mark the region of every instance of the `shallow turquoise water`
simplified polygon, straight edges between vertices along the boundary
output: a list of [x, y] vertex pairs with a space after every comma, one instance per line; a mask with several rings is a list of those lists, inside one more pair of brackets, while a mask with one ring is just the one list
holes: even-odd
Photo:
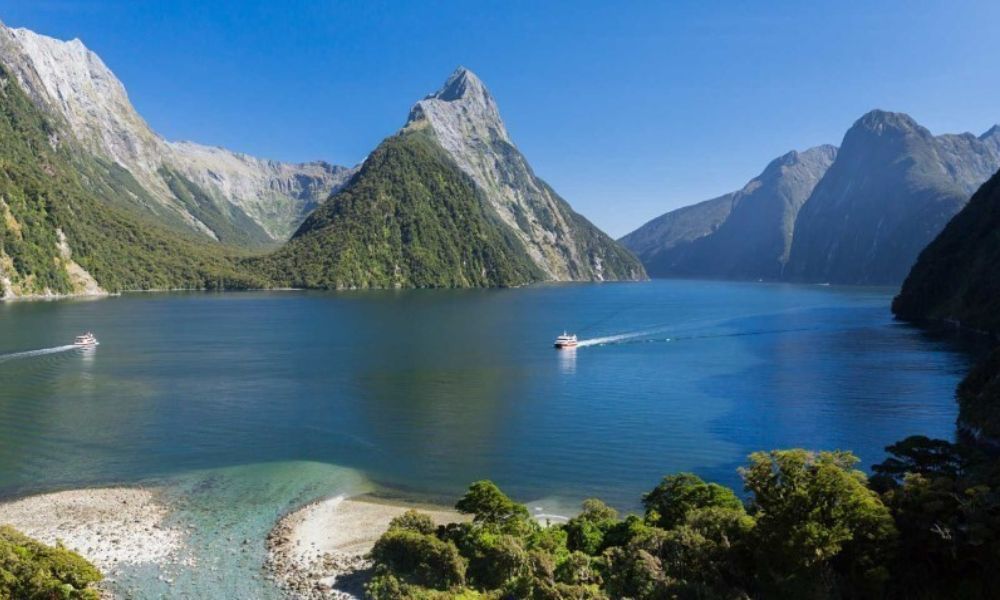
[[[645, 284], [539, 286], [514, 290], [323, 293], [141, 294], [91, 301], [0, 304], [0, 493], [7, 495], [85, 485], [158, 481], [184, 501], [176, 519], [195, 524], [203, 554], [223, 561], [215, 568], [175, 573], [173, 589], [195, 596], [210, 583], [260, 597], [270, 594], [257, 579], [263, 542], [227, 555], [230, 539], [260, 539], [277, 514], [314, 497], [381, 486], [430, 500], [453, 501], [471, 480], [490, 477], [522, 501], [554, 511], [596, 495], [628, 510], [664, 474], [685, 469], [738, 488], [736, 468], [752, 450], [794, 446], [853, 449], [867, 466], [883, 458], [883, 446], [911, 433], [953, 438], [956, 413], [953, 390], [970, 359], [958, 348], [892, 321], [888, 308], [892, 291], [805, 286], [656, 280]], [[84, 330], [93, 330], [102, 342], [94, 351], [66, 350], [24, 356], [25, 351], [58, 348]], [[552, 350], [550, 341], [566, 327], [585, 340], [605, 340], [569, 353]], [[120, 585], [152, 585], [142, 596], [162, 593], [141, 571]]]

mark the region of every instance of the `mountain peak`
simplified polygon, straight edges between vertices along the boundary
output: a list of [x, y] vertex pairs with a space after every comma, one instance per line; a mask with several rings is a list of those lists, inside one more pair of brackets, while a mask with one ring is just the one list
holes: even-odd
[[984, 140], [990, 138], [1000, 138], [1000, 124], [994, 125], [980, 136], [979, 135], [979, 139]]
[[459, 66], [449, 77], [441, 88], [436, 92], [427, 96], [426, 99], [437, 99], [445, 101], [451, 101], [458, 100], [473, 95], [490, 95], [482, 81], [470, 70], [463, 66]]
[[446, 148], [457, 147], [465, 143], [462, 139], [483, 141], [498, 140], [511, 143], [499, 113], [496, 102], [481, 80], [471, 70], [460, 66], [448, 78], [440, 89], [417, 103], [412, 109], [406, 127], [430, 126]]
[[912, 117], [904, 113], [886, 111], [878, 109], [870, 111], [864, 115], [854, 124], [854, 128], [862, 128], [881, 133], [887, 130], [910, 131], [924, 129]]

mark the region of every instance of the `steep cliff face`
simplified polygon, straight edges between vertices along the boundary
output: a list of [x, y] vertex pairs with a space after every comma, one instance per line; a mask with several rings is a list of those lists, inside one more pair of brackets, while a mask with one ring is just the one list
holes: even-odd
[[[243, 245], [265, 244], [287, 238], [307, 214], [350, 176], [351, 170], [322, 163], [292, 164], [263, 160], [226, 150], [189, 143], [171, 143], [154, 133], [133, 107], [122, 84], [96, 54], [87, 49], [79, 40], [64, 42], [23, 29], [11, 29], [0, 25], [0, 61], [8, 66], [34, 104], [58, 117], [65, 130], [55, 135], [74, 136], [85, 150], [106, 164], [126, 171], [144, 191], [129, 198], [132, 203], [161, 220], [195, 231], [212, 239]], [[197, 211], [176, 194], [163, 172], [179, 174], [199, 188], [198, 195], [206, 200]], [[249, 220], [255, 226], [234, 236], [231, 231], [242, 227], [239, 222]]]
[[501, 222], [508, 226], [548, 280], [602, 280], [643, 279], [645, 275], [642, 266], [631, 254], [577, 213], [543, 181], [536, 176], [525, 158], [514, 145], [500, 116], [495, 100], [477, 76], [467, 69], [459, 68], [437, 92], [418, 102], [411, 111], [405, 131], [428, 131], [460, 169], [472, 178]]
[[16, 76], [0, 64], [0, 245], [0, 298], [73, 294], [98, 294], [129, 289], [174, 288], [241, 287], [261, 284], [236, 272], [231, 262], [218, 252], [219, 247], [196, 244], [100, 197], [92, 188], [98, 182], [125, 194], [129, 185], [126, 180], [106, 180], [104, 168], [75, 147], [75, 140], [59, 140], [59, 126], [50, 114], [38, 108], [21, 88]]
[[971, 134], [934, 136], [905, 114], [872, 111], [857, 121], [846, 134], [837, 158], [800, 211], [786, 275], [792, 280], [863, 284], [895, 284], [903, 280], [919, 253], [965, 204], [972, 192], [1000, 166], [993, 134], [978, 138]]
[[799, 211], [836, 156], [836, 147], [821, 146], [801, 152], [792, 151], [770, 163], [761, 174], [750, 181], [740, 191], [665, 214], [621, 239], [623, 244], [637, 253], [652, 276], [684, 276], [741, 279], [780, 279], [789, 257], [796, 219]]

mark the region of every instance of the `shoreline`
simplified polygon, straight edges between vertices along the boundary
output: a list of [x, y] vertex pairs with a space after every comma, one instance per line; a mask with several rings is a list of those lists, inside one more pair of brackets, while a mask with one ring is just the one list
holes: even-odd
[[290, 512], [279, 519], [266, 538], [267, 558], [263, 569], [272, 580], [292, 597], [307, 600], [332, 599], [345, 600], [363, 598], [365, 584], [371, 576], [371, 565], [366, 556], [376, 541], [387, 529], [390, 521], [408, 510], [415, 509], [430, 515], [435, 524], [441, 525], [470, 519], [451, 508], [368, 495], [349, 497], [340, 495], [313, 501]]

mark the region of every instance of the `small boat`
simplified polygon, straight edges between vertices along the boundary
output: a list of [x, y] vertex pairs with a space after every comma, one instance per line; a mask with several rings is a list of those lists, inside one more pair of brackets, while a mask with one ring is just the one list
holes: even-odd
[[90, 331], [86, 333], [75, 337], [74, 344], [76, 346], [85, 347], [89, 347], [98, 345], [98, 342], [96, 338]]
[[578, 344], [577, 336], [569, 334], [565, 332], [556, 338], [554, 345], [554, 347], [558, 349], [575, 348]]

